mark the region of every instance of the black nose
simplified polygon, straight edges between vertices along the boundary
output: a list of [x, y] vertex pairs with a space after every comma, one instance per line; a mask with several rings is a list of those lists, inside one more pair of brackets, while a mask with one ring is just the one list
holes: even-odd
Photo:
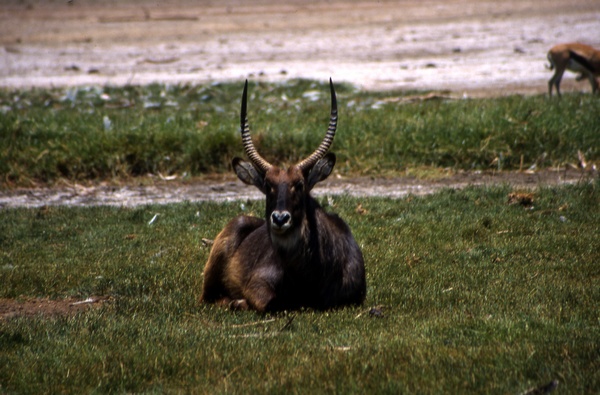
[[290, 220], [291, 219], [291, 215], [286, 211], [282, 212], [278, 211], [274, 211], [271, 216], [271, 220], [273, 225], [277, 227], [282, 227], [287, 224]]

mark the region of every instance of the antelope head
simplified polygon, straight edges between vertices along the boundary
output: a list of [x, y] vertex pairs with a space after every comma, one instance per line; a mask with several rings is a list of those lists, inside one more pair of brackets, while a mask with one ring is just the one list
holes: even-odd
[[261, 157], [257, 151], [251, 139], [247, 115], [247, 80], [244, 87], [241, 108], [241, 134], [245, 152], [250, 161], [246, 162], [239, 158], [234, 158], [232, 164], [237, 175], [242, 182], [256, 187], [266, 195], [266, 220], [271, 238], [274, 242], [278, 242], [292, 246], [303, 231], [306, 220], [308, 204], [314, 200], [310, 196], [310, 192], [315, 185], [329, 176], [335, 164], [335, 154], [327, 152], [332, 144], [337, 124], [337, 105], [334, 87], [330, 78], [331, 108], [329, 126], [325, 136], [318, 148], [308, 157], [286, 169], [271, 164]]

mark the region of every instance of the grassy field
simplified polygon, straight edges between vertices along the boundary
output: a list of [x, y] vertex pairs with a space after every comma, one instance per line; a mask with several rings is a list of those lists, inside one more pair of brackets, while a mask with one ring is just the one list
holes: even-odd
[[[600, 265], [600, 185], [596, 182], [535, 191], [531, 207], [508, 203], [509, 187], [471, 188], [461, 191], [447, 190], [431, 196], [395, 200], [336, 197], [330, 209], [340, 213], [349, 223], [365, 254], [369, 292], [364, 306], [327, 312], [305, 311], [269, 316], [248, 312], [233, 312], [197, 303], [202, 281], [201, 272], [209, 251], [201, 238], [213, 238], [227, 220], [239, 212], [262, 214], [263, 202], [215, 204], [193, 203], [132, 208], [68, 208], [14, 209], [0, 211], [0, 298], [109, 296], [108, 302], [74, 316], [44, 317], [23, 316], [0, 321], [0, 393], [166, 392], [223, 393], [480, 393], [516, 394], [532, 386], [558, 380], [561, 394], [595, 393], [600, 386]], [[367, 211], [356, 212], [359, 204]]]
[[[49, 207], [0, 210], [0, 301], [53, 300], [82, 300], [92, 296], [106, 300], [76, 314], [24, 315], [0, 319], [0, 393], [365, 393], [514, 394], [557, 380], [560, 394], [593, 394], [600, 386], [600, 182], [596, 177], [573, 185], [537, 189], [530, 204], [510, 204], [511, 186], [446, 190], [429, 196], [398, 199], [334, 197], [321, 199], [324, 206], [346, 218], [366, 258], [368, 293], [364, 306], [324, 312], [308, 310], [272, 315], [230, 311], [197, 303], [203, 281], [201, 275], [209, 250], [202, 239], [213, 239], [229, 219], [241, 213], [263, 216], [264, 202], [189, 203], [135, 207]], [[228, 171], [232, 156], [242, 155], [238, 126], [241, 86], [216, 84], [208, 86], [162, 86], [60, 90], [0, 91], [0, 188], [53, 184], [62, 179], [79, 182], [126, 180], [150, 173], [188, 177]], [[479, 100], [407, 100], [410, 94], [400, 92], [364, 93], [339, 85], [340, 123], [334, 146], [340, 174], [381, 176], [442, 169], [509, 169], [577, 163], [578, 150], [592, 163], [600, 160], [600, 100], [589, 95], [564, 95], [563, 100], [517, 96]], [[287, 85], [251, 84], [249, 108], [257, 148], [269, 161], [295, 161], [313, 150], [324, 134], [329, 116], [327, 86], [308, 81], [294, 81]]]
[[[195, 176], [213, 172], [229, 172], [232, 156], [242, 155], [239, 133], [239, 113], [242, 83], [195, 86], [161, 86], [110, 88], [84, 88], [65, 90], [0, 91], [0, 186], [26, 186], [52, 183], [65, 178], [74, 182], [128, 178], [150, 173], [168, 175]], [[562, 100], [550, 100], [544, 96], [523, 97], [519, 96], [476, 100], [408, 100], [405, 92], [372, 93], [356, 91], [346, 85], [337, 85], [340, 121], [333, 149], [338, 156], [337, 171], [347, 175], [392, 175], [421, 168], [480, 169], [506, 170], [532, 166], [545, 167], [576, 163], [579, 150], [591, 161], [600, 161], [600, 100], [590, 95], [564, 95]], [[284, 85], [250, 83], [249, 114], [254, 140], [261, 153], [272, 162], [293, 162], [313, 151], [326, 131], [329, 114], [328, 86], [300, 79]]]

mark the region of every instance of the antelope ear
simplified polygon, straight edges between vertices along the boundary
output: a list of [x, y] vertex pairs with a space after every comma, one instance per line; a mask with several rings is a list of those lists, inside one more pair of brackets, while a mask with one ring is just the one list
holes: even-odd
[[307, 184], [308, 190], [311, 190], [317, 183], [326, 179], [331, 173], [334, 167], [336, 160], [335, 154], [331, 153], [327, 153], [323, 158], [318, 161], [310, 170], [307, 179]]
[[246, 184], [256, 186], [259, 190], [263, 191], [264, 181], [264, 175], [259, 172], [251, 163], [244, 161], [236, 156], [232, 162], [233, 169], [240, 180]]

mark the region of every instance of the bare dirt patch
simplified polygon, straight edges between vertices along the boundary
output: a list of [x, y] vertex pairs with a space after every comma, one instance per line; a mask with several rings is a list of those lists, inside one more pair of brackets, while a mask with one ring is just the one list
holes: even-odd
[[80, 312], [86, 311], [91, 308], [97, 307], [106, 302], [107, 298], [92, 297], [82, 300], [71, 298], [54, 300], [46, 298], [7, 299], [5, 298], [0, 298], [0, 321], [10, 319], [16, 317], [33, 317], [40, 316], [46, 318], [72, 316]]
[[[69, 185], [47, 188], [0, 190], [0, 208], [56, 206], [57, 205], [90, 206], [105, 205], [129, 207], [148, 204], [164, 204], [182, 202], [253, 200], [264, 199], [263, 195], [254, 187], [245, 185], [234, 177], [227, 177], [223, 180], [156, 181], [150, 180], [141, 185], [128, 184], [124, 185]], [[446, 188], [460, 189], [469, 186], [485, 186], [506, 184], [518, 189], [528, 190], [543, 186], [571, 184], [598, 176], [596, 172], [584, 172], [574, 169], [564, 168], [560, 170], [519, 171], [487, 172], [461, 172], [452, 174], [433, 180], [424, 180], [413, 177], [372, 178], [368, 177], [347, 178], [334, 175], [314, 188], [313, 195], [318, 197], [342, 195], [361, 197], [379, 196], [394, 198], [401, 198], [410, 195], [421, 195], [430, 194]]]

